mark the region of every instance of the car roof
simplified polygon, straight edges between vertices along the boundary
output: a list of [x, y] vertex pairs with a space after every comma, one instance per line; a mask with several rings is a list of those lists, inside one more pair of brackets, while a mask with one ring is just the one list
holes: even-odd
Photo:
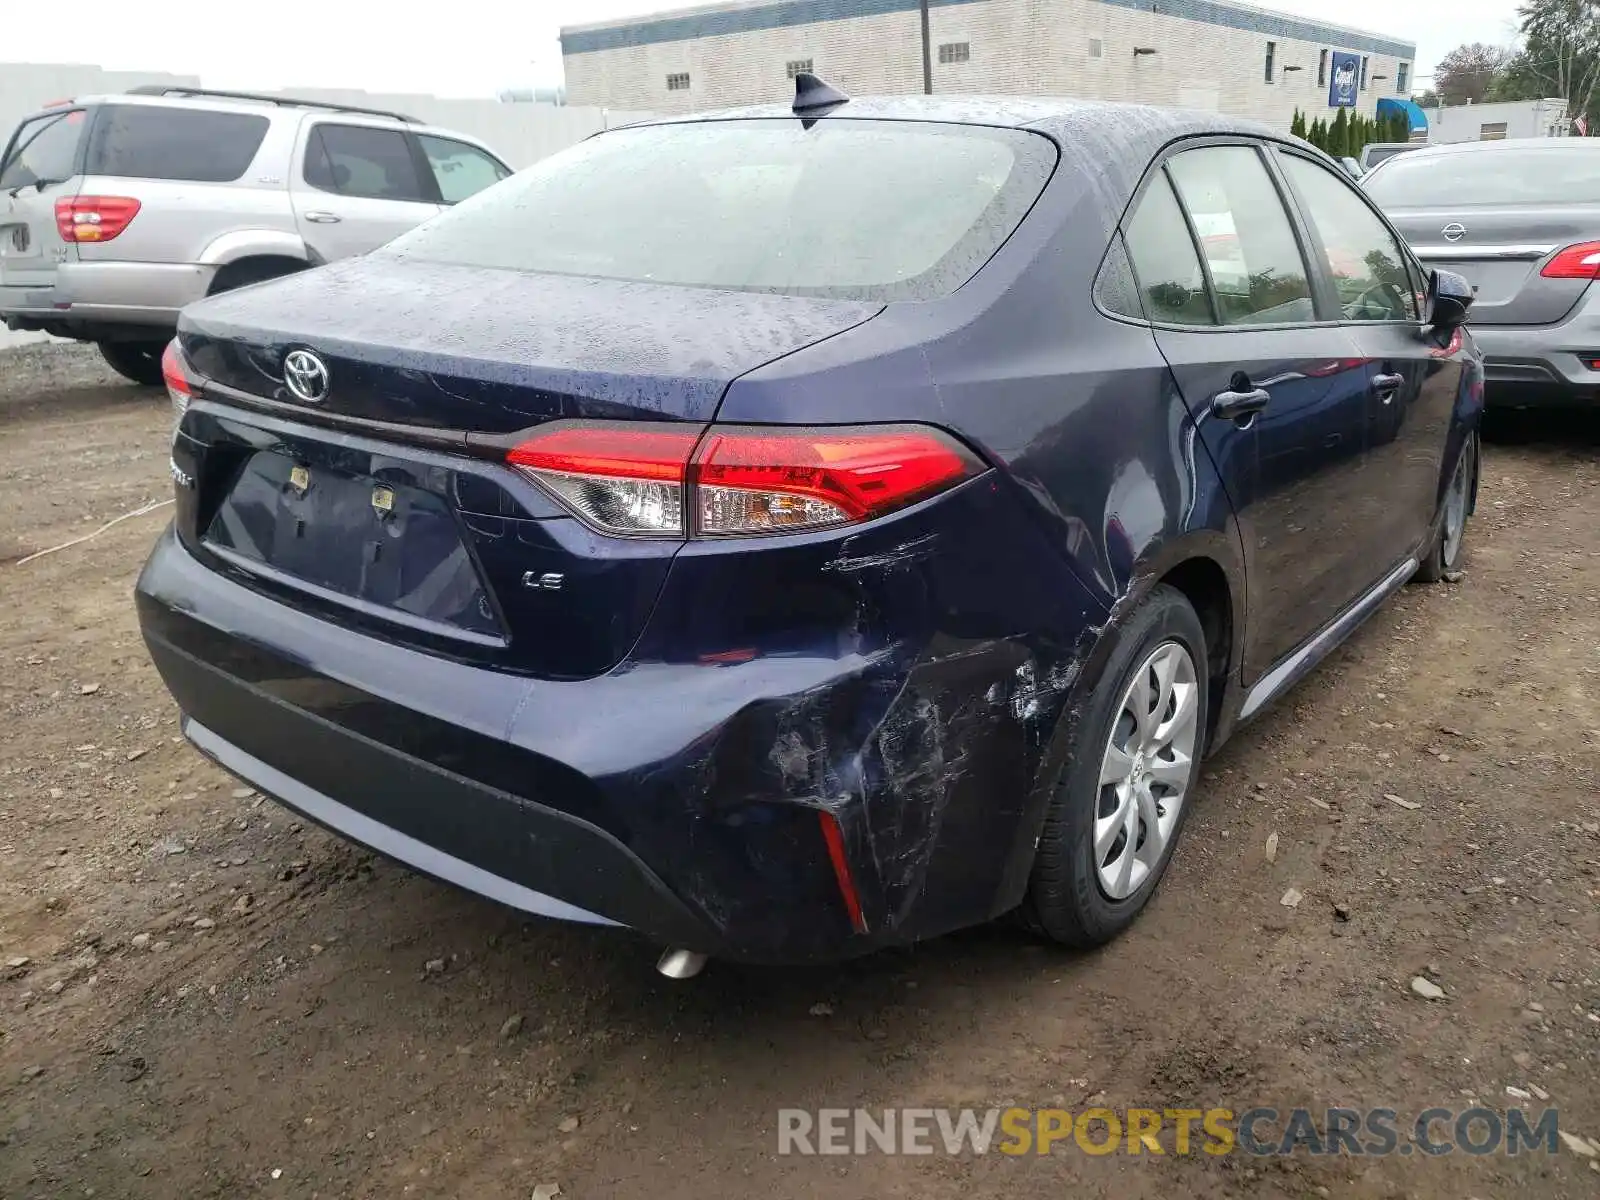
[[1181, 138], [1211, 135], [1238, 135], [1308, 146], [1257, 121], [1212, 112], [1117, 102], [1029, 96], [910, 96], [855, 97], [823, 114], [796, 114], [788, 104], [770, 104], [643, 120], [626, 128], [708, 122], [765, 119], [852, 120], [927, 122], [1021, 129], [1044, 134], [1060, 145], [1064, 166], [1075, 158], [1090, 165], [1089, 172], [1103, 185], [1102, 196], [1119, 214], [1151, 161], [1165, 146]]
[[480, 138], [451, 128], [422, 123], [397, 114], [389, 115], [377, 111], [345, 108], [331, 102], [324, 104], [315, 100], [286, 97], [284, 103], [204, 93], [161, 96], [133, 93], [108, 93], [82, 96], [26, 115], [30, 117], [55, 110], [108, 104], [131, 105], [193, 111], [197, 108], [213, 111], [239, 112], [298, 122], [308, 116], [320, 119], [335, 118], [340, 123], [401, 130], [414, 134], [434, 136], [467, 144], [500, 158], [499, 152]]
[[1520, 138], [1433, 144], [1422, 147], [1408, 155], [1407, 159], [1422, 159], [1460, 154], [1503, 153], [1509, 150], [1534, 150], [1556, 152], [1600, 152], [1600, 139], [1556, 137]]
[[[1162, 144], [1177, 137], [1210, 133], [1237, 133], [1252, 136], [1278, 136], [1267, 124], [1205, 111], [1128, 103], [1036, 96], [970, 95], [865, 96], [851, 99], [817, 118], [921, 121], [1035, 129], [1052, 134], [1096, 129], [1138, 144], [1155, 138]], [[637, 124], [671, 124], [700, 121], [788, 118], [797, 116], [788, 103], [777, 103], [650, 119]]]
[[201, 109], [212, 111], [242, 112], [270, 117], [336, 113], [343, 116], [391, 126], [399, 123], [417, 130], [429, 128], [414, 119], [398, 114], [290, 96], [256, 98], [246, 94], [197, 91], [190, 93], [175, 90], [172, 94], [162, 95], [133, 92], [84, 95], [36, 111], [43, 112], [53, 109], [113, 104], [186, 110]]

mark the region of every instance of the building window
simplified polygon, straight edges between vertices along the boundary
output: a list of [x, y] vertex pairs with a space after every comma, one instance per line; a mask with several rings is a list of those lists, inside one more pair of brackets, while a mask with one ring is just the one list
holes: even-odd
[[940, 64], [964, 63], [970, 60], [970, 44], [966, 42], [940, 44], [938, 48], [938, 60]]
[[1269, 40], [1266, 44], [1264, 78], [1266, 82], [1271, 83], [1274, 79], [1274, 74], [1276, 43]]
[[669, 73], [666, 78], [666, 86], [668, 91], [679, 91], [690, 90], [690, 76], [688, 72], [682, 73]]
[[1409, 94], [1408, 84], [1409, 80], [1409, 71], [1410, 63], [1400, 62], [1397, 67], [1396, 84], [1397, 93], [1404, 95]]
[[1330, 51], [1327, 49], [1320, 50], [1317, 82], [1319, 86], [1326, 86], [1327, 82], [1327, 73]]
[[1368, 89], [1368, 78], [1370, 61], [1369, 57], [1363, 56], [1361, 60], [1359, 86], [1360, 90], [1364, 91]]
[[1485, 123], [1480, 126], [1480, 140], [1484, 141], [1493, 140], [1504, 140], [1507, 136], [1507, 122]]
[[1099, 59], [1103, 57], [1103, 40], [1099, 38], [1090, 38], [1088, 42], [1088, 57], [1092, 59]]
[[791, 81], [800, 73], [813, 73], [813, 59], [807, 58], [805, 59], [788, 61], [786, 65], [787, 76]]

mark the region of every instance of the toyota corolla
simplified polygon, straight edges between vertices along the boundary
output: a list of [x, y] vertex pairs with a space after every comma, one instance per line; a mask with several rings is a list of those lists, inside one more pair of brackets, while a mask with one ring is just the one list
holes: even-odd
[[1159, 884], [1197, 795], [1199, 762], [1310, 669], [1406, 580], [1454, 570], [1476, 491], [1482, 368], [1463, 327], [1472, 293], [1449, 272], [1427, 272], [1332, 159], [1247, 121], [1110, 104], [917, 98], [854, 101], [803, 75], [794, 104], [650, 124], [604, 133], [482, 193], [370, 256], [210, 299], [187, 310], [164, 367], [179, 418], [171, 453], [178, 508], [136, 588], [143, 633], [195, 747], [287, 807], [409, 866], [532, 914], [639, 930], [687, 974], [708, 954], [765, 962], [834, 959], [1019, 913], [1040, 934], [1076, 947], [1106, 942], [1133, 921]]

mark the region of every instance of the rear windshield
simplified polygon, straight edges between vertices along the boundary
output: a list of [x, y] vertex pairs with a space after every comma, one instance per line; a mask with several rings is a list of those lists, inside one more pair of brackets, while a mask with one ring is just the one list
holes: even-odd
[[23, 122], [14, 134], [0, 167], [0, 189], [11, 189], [65, 181], [76, 173], [75, 163], [79, 141], [86, 124], [86, 111], [79, 109], [46, 114]]
[[1559, 146], [1500, 149], [1442, 154], [1402, 154], [1363, 180], [1364, 189], [1381, 207], [1448, 207], [1563, 202], [1600, 203], [1600, 143], [1593, 147]]
[[445, 263], [727, 289], [878, 300], [930, 298], [956, 289], [976, 272], [1018, 224], [1048, 178], [1056, 158], [1053, 142], [1024, 131], [926, 123], [857, 121], [832, 118], [811, 125], [792, 119], [687, 123], [613, 131], [550, 157], [390, 244], [391, 253]]
[[100, 111], [91, 134], [86, 172], [91, 175], [207, 182], [231, 182], [244, 176], [268, 129], [269, 119], [260, 115], [171, 106], [109, 104]]

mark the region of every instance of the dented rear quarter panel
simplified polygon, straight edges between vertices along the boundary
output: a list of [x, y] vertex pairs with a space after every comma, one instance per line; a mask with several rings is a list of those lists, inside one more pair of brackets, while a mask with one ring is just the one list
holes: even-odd
[[[774, 755], [812, 769], [844, 752], [856, 772], [844, 785], [827, 773], [790, 777], [799, 791], [850, 815], [852, 788], [865, 782], [851, 844], [879, 871], [878, 914], [902, 935], [924, 936], [1012, 908], [1022, 897], [1049, 797], [1066, 758], [1077, 702], [1095, 685], [1119, 623], [1169, 570], [1192, 557], [1214, 560], [1230, 584], [1233, 630], [1245, 628], [1243, 553], [1233, 511], [1150, 329], [1107, 317], [1093, 304], [1093, 281], [1112, 233], [1146, 160], [1131, 162], [1125, 176], [1083, 171], [1064, 150], [1063, 162], [1029, 217], [974, 280], [939, 302], [893, 305], [868, 322], [747, 374], [731, 384], [717, 415], [724, 421], [813, 423], [921, 420], [955, 431], [991, 464], [992, 511], [968, 526], [981, 548], [942, 528], [931, 545], [874, 530], [875, 556], [853, 547], [857, 586], [886, 612], [924, 614], [901, 624], [890, 657], [903, 674], [899, 692], [880, 694], [881, 716], [841, 742], [828, 730], [785, 730]], [[1238, 637], [1224, 673], [1238, 676]], [[694, 561], [691, 547], [673, 568]], [[1152, 132], [1150, 155], [1164, 142]]]

